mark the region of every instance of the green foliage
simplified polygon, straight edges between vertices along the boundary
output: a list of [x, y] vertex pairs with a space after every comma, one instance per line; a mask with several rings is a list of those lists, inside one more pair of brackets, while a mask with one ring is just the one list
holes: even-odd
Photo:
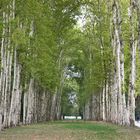
[[26, 43], [26, 39], [27, 41], [24, 29], [18, 28], [16, 29], [15, 30], [12, 35], [12, 39], [13, 43], [17, 45], [18, 46], [27, 44]]
[[[32, 77], [37, 80], [38, 83], [43, 87], [48, 89], [54, 93], [56, 86], [59, 88], [62, 78], [61, 74], [67, 62], [67, 57], [69, 47], [70, 49], [70, 44], [62, 43], [69, 39], [68, 38], [67, 33], [75, 23], [75, 14], [78, 14], [79, 7], [79, 3], [76, 1], [58, 1], [54, 2], [50, 1], [44, 1], [28, 0], [22, 1], [16, 0], [16, 7], [15, 12], [16, 18], [10, 21], [12, 31], [11, 36], [12, 46], [16, 48], [18, 52], [18, 60], [22, 67], [22, 82], [28, 81], [30, 77]], [[62, 50], [64, 50], [62, 56], [60, 56]]]
[[[101, 91], [106, 82], [113, 84], [112, 80], [114, 76], [114, 63], [116, 58], [113, 55], [113, 51], [111, 39], [112, 26], [111, 21], [112, 14], [109, 5], [107, 5], [106, 1], [100, 0], [81, 0], [83, 1], [75, 0], [59, 0], [55, 1], [49, 0], [45, 1], [35, 0], [16, 0], [15, 13], [15, 18], [9, 19], [9, 25], [7, 25], [10, 29], [10, 36], [12, 47], [17, 49], [18, 61], [22, 67], [22, 85], [32, 77], [43, 87], [46, 88], [52, 92], [55, 92], [56, 87], [60, 90], [62, 87], [62, 103], [65, 107], [63, 112], [72, 112], [73, 107], [68, 100], [68, 93], [75, 91], [77, 94], [78, 100], [78, 104], [83, 105], [90, 98], [92, 94]], [[121, 8], [122, 23], [121, 23], [122, 34], [121, 38], [124, 44], [124, 59], [125, 83], [123, 91], [128, 94], [129, 77], [130, 73], [130, 20], [127, 14], [127, 7], [129, 6], [129, 2], [122, 0], [121, 5], [125, 8]], [[4, 11], [8, 14], [12, 13], [14, 9], [8, 9], [6, 5], [11, 4], [10, 0], [2, 0], [0, 3], [0, 15]], [[77, 20], [77, 17], [82, 15], [82, 8], [87, 10], [86, 11], [83, 16], [86, 22], [82, 29], [76, 24]], [[137, 76], [136, 89], [138, 95], [139, 93], [140, 78], [139, 74], [140, 68], [139, 59], [137, 55]], [[71, 73], [77, 73], [81, 76], [75, 76], [71, 75], [69, 79], [66, 78], [66, 69], [71, 71]], [[1, 15], [0, 20], [0, 38], [2, 38], [2, 32], [4, 27]], [[137, 37], [136, 28], [137, 19], [135, 13], [134, 20], [136, 37]]]
[[129, 89], [129, 85], [128, 87], [129, 83], [130, 77], [129, 79], [130, 73], [130, 64], [131, 66], [130, 61], [130, 47], [129, 46], [125, 46], [124, 49], [124, 68], [125, 76], [124, 74], [125, 78], [125, 82], [124, 89], [124, 93], [128, 94]]
[[[79, 111], [78, 102], [76, 98], [77, 98], [76, 96], [79, 91], [79, 86], [76, 81], [76, 80], [71, 78], [67, 78], [65, 82], [63, 91], [62, 96], [62, 100], [61, 104], [62, 108], [62, 114], [65, 115], [78, 115], [79, 113]], [[72, 98], [75, 97], [74, 99], [71, 99], [72, 96]]]

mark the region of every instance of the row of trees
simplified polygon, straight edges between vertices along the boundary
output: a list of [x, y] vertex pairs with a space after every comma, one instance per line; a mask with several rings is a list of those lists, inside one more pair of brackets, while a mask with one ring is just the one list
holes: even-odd
[[0, 41], [1, 51], [0, 55], [1, 57], [0, 61], [1, 65], [0, 84], [0, 130], [4, 128], [19, 125], [20, 123], [25, 124], [35, 123], [36, 122], [49, 120], [60, 119], [61, 107], [61, 96], [65, 78], [65, 71], [68, 60], [64, 58], [66, 58], [67, 51], [69, 46], [66, 42], [68, 36], [68, 32], [72, 27], [75, 23], [75, 18], [74, 20], [75, 13], [78, 13], [79, 1], [65, 1], [60, 0], [54, 1], [50, 0], [46, 1], [42, 0], [38, 1], [34, 0], [27, 0], [23, 1], [15, 0], [0, 0]]
[[139, 18], [140, 6], [138, 1], [134, 0], [127, 1], [121, 0], [114, 0], [106, 1], [98, 0], [93, 2], [91, 1], [87, 4], [85, 8], [87, 11], [85, 16], [86, 22], [83, 32], [85, 41], [85, 45], [82, 49], [83, 57], [84, 61], [82, 63], [79, 68], [82, 68], [83, 76], [83, 80], [81, 83], [81, 94], [80, 95], [81, 109], [84, 104], [83, 112], [84, 118], [88, 120], [100, 120], [109, 121], [117, 124], [124, 125], [134, 125], [135, 119], [135, 98], [139, 91], [139, 56], [138, 51], [140, 47], [139, 41], [140, 43], [139, 33], [140, 35], [139, 26], [140, 23]]
[[[77, 92], [79, 90], [77, 97], [79, 107], [85, 119], [110, 121], [117, 124], [124, 125], [134, 125], [135, 117], [135, 97], [139, 91], [139, 73], [140, 68], [138, 51], [140, 44], [140, 6], [138, 0], [130, 0], [129, 2], [124, 0], [110, 0], [106, 1], [100, 0], [59, 0], [55, 1], [49, 0], [28, 0], [24, 1], [14, 0], [0, 0], [0, 37], [1, 55], [0, 96], [0, 129], [6, 127], [15, 126], [21, 123], [26, 124], [42, 121], [60, 119], [61, 113], [67, 109], [66, 103], [68, 95], [66, 91], [73, 90]], [[81, 16], [84, 22], [81, 27], [76, 23], [81, 22]], [[72, 73], [71, 77], [68, 72]]]

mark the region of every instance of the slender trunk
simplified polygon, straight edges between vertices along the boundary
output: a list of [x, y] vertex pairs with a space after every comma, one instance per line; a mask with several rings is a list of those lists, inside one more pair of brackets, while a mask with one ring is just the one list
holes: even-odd
[[131, 58], [131, 62], [130, 75], [129, 90], [129, 108], [128, 108], [130, 112], [130, 125], [132, 125], [133, 126], [135, 122], [135, 89], [136, 73], [136, 46], [137, 44], [135, 40], [135, 31], [134, 18], [133, 14], [134, 16], [134, 7], [133, 2], [135, 1], [131, 0], [130, 1], [130, 35], [131, 33], [130, 38], [130, 44]]
[[105, 87], [103, 87], [102, 92], [100, 94], [100, 119], [104, 121], [106, 120], [105, 111]]
[[113, 4], [113, 25], [114, 31], [113, 44], [114, 54], [116, 58], [115, 69], [115, 77], [114, 75], [115, 79], [114, 78], [115, 86], [115, 95], [112, 97], [115, 97], [115, 103], [117, 99], [117, 106], [114, 107], [117, 107], [117, 122], [115, 122], [121, 125], [122, 123], [122, 116], [123, 112], [122, 101], [122, 97], [124, 82], [124, 58], [123, 49], [124, 49], [122, 44], [121, 33], [121, 21], [120, 8], [119, 1], [114, 1]]
[[15, 48], [14, 53], [14, 72], [13, 83], [12, 88], [11, 103], [9, 117], [9, 126], [14, 126], [17, 124], [13, 123], [16, 121], [14, 121], [15, 109], [15, 105], [16, 91], [16, 80], [17, 66], [17, 53]]
[[[28, 98], [27, 94], [28, 95], [27, 91], [25, 92], [24, 90], [23, 97], [23, 124], [26, 124], [26, 120], [27, 112], [27, 96]], [[24, 88], [26, 89], [27, 87], [26, 83]]]
[[1, 48], [1, 73], [0, 77], [1, 75], [0, 80], [0, 131], [3, 127], [3, 118], [2, 120], [3, 116], [3, 106], [4, 94], [3, 90], [5, 82], [4, 66], [5, 51], [5, 41], [6, 27], [6, 14], [7, 13], [3, 12], [3, 31], [2, 35]]
[[33, 121], [33, 117], [34, 103], [34, 81], [35, 80], [31, 79], [29, 85], [28, 95], [27, 100], [28, 98], [27, 103], [27, 113], [26, 122], [27, 124], [31, 124]]
[[[3, 125], [5, 127], [7, 127], [7, 70], [8, 72], [7, 65], [7, 45], [8, 41], [7, 37], [5, 37], [5, 41], [4, 52], [4, 62], [3, 66], [4, 72], [4, 79], [2, 92], [3, 100], [3, 118], [4, 116]], [[5, 24], [6, 22], [5, 26], [6, 24], [6, 34], [8, 37], [8, 28], [7, 30], [8, 26], [8, 14], [6, 13], [5, 17], [6, 21]]]

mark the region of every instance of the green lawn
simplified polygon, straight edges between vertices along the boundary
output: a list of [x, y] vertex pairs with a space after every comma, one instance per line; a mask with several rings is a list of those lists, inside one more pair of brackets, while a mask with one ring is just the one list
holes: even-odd
[[136, 128], [129, 128], [121, 127], [114, 125], [101, 122], [46, 122], [48, 123], [33, 124], [35, 125], [26, 126], [22, 126], [14, 128], [11, 128], [1, 132], [0, 135], [0, 140], [140, 140], [140, 129]]

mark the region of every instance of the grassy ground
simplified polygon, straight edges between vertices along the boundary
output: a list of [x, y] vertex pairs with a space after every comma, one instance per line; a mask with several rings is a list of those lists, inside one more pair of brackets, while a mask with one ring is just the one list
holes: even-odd
[[4, 131], [0, 132], [0, 140], [140, 140], [140, 129], [138, 128], [127, 128], [121, 127], [114, 125], [101, 122], [47, 122], [49, 123], [33, 124], [35, 125], [26, 126], [22, 126], [14, 128], [11, 128]]

